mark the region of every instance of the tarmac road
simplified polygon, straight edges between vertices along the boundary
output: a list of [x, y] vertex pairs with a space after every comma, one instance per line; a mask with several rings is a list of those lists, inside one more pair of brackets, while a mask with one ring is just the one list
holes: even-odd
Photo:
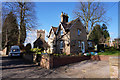
[[23, 60], [24, 59], [18, 58], [10, 58], [6, 56], [2, 57], [2, 78], [107, 78], [111, 77], [109, 75], [109, 62], [105, 61], [92, 61], [88, 60], [72, 64], [71, 64], [50, 70], [42, 68], [39, 66], [35, 64], [33, 64]]

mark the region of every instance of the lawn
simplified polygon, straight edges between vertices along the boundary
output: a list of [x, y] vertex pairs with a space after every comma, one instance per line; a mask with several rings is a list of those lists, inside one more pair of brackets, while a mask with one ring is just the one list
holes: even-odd
[[116, 56], [120, 55], [120, 51], [118, 50], [113, 50], [115, 51], [111, 51], [99, 52], [98, 55], [111, 55]]

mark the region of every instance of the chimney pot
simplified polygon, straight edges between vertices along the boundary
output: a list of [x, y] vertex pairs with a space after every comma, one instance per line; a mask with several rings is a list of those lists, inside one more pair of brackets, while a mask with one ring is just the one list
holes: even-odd
[[68, 22], [68, 17], [69, 19], [68, 14], [65, 14], [64, 12], [64, 15], [62, 11], [61, 16], [61, 22], [65, 23]]

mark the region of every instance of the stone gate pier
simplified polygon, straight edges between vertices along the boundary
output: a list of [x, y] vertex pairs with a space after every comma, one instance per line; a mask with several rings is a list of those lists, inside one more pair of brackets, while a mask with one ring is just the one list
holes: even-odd
[[117, 56], [111, 56], [109, 59], [110, 71], [110, 78], [118, 78], [119, 77], [120, 79], [119, 71], [120, 73], [120, 55], [119, 57]]

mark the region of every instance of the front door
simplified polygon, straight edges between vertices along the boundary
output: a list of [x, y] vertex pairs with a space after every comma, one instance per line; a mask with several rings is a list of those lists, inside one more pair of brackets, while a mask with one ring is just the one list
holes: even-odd
[[81, 50], [83, 54], [85, 51], [85, 44], [82, 40], [81, 45]]

